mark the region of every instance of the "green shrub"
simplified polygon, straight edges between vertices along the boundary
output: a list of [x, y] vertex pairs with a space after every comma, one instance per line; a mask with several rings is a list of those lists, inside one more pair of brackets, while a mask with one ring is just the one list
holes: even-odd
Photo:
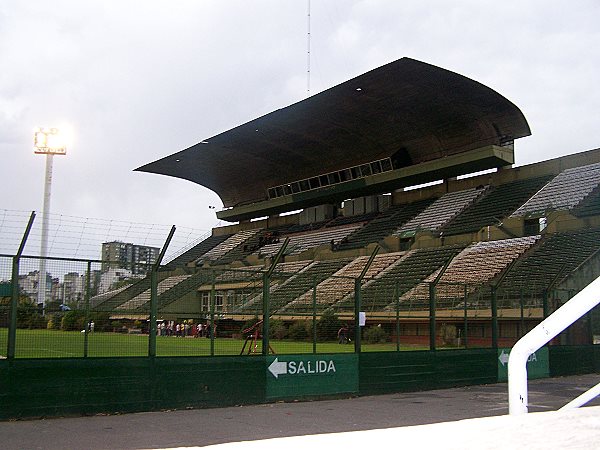
[[385, 343], [388, 341], [388, 334], [382, 326], [378, 325], [379, 326], [373, 326], [366, 329], [365, 330], [363, 335], [363, 339], [366, 343], [370, 344]]
[[108, 331], [112, 331], [110, 320], [110, 314], [106, 312], [94, 312], [90, 314], [90, 320], [94, 322], [94, 330], [104, 332]]
[[67, 311], [62, 318], [61, 323], [61, 329], [65, 331], [82, 330], [85, 328], [86, 317], [84, 312], [79, 310], [73, 310], [71, 311]]
[[283, 321], [277, 320], [271, 320], [269, 324], [269, 336], [271, 339], [275, 339], [279, 340], [284, 339], [288, 336], [288, 330]]
[[288, 338], [295, 341], [304, 341], [308, 339], [309, 335], [308, 327], [310, 322], [300, 320], [295, 322], [291, 324], [288, 330]]
[[33, 329], [40, 328], [42, 329], [47, 327], [47, 320], [40, 312], [39, 308], [35, 304], [27, 302], [19, 304], [17, 308], [17, 328], [24, 328]]
[[329, 341], [336, 340], [338, 331], [342, 327], [342, 323], [337, 317], [333, 311], [325, 311], [317, 322], [316, 327], [317, 339], [320, 341]]
[[59, 330], [61, 325], [62, 318], [62, 314], [61, 313], [57, 313], [57, 314], [48, 315], [49, 319], [47, 323], [47, 329], [54, 330]]

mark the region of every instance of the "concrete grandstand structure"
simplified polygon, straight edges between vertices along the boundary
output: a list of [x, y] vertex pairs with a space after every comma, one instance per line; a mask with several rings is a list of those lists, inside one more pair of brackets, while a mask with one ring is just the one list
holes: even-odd
[[[262, 274], [288, 237], [289, 243], [269, 288], [270, 314], [286, 323], [329, 311], [346, 321], [355, 316], [354, 280], [366, 269], [361, 287], [361, 310], [367, 312], [367, 325], [387, 326], [391, 336], [399, 331], [401, 342], [425, 343], [431, 331], [432, 291], [434, 287], [435, 333], [442, 343], [443, 328], [453, 327], [453, 341], [468, 338], [470, 345], [510, 345], [600, 273], [600, 149], [514, 168], [515, 140], [531, 133], [521, 110], [497, 92], [463, 76], [411, 59], [403, 58], [288, 107], [249, 122], [137, 170], [184, 178], [213, 190], [221, 197], [225, 208], [216, 217], [236, 223], [213, 229], [211, 236], [166, 265], [158, 287], [158, 316], [165, 320], [206, 317], [210, 291], [219, 299], [215, 307], [221, 321], [239, 330], [239, 324], [262, 313]], [[148, 280], [143, 280], [92, 300], [93, 307], [126, 318], [148, 318]], [[600, 321], [587, 318], [562, 338], [572, 343], [589, 343]], [[367, 269], [366, 264], [375, 248], [380, 250]], [[480, 175], [460, 177], [487, 169], [497, 170]], [[402, 326], [394, 330], [393, 321], [402, 316]], [[419, 188], [406, 189], [430, 181], [439, 183]]]

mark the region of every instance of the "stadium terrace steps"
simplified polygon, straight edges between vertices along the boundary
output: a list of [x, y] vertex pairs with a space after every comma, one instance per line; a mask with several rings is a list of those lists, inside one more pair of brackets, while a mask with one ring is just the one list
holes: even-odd
[[526, 289], [531, 292], [542, 292], [565, 277], [574, 270], [595, 252], [600, 249], [600, 228], [586, 230], [548, 234], [543, 237], [540, 242], [515, 263], [505, 276], [501, 286], [502, 290]]
[[120, 287], [121, 288], [116, 289], [100, 294], [93, 296], [90, 301], [90, 305], [92, 309], [93, 309], [101, 305], [108, 300], [115, 296], [119, 293], [132, 286], [133, 282], [132, 284], [128, 284]]
[[[176, 284], [158, 296], [158, 309], [161, 309], [188, 294], [191, 292], [195, 292], [201, 285], [212, 282], [213, 275], [211, 272], [203, 271], [195, 273]], [[147, 304], [139, 308], [147, 311], [149, 309]]]
[[334, 227], [351, 224], [368, 222], [378, 216], [380, 214], [377, 212], [371, 212], [373, 213], [368, 213], [360, 215], [350, 216], [339, 216], [335, 218], [328, 222], [325, 226], [326, 228], [330, 227]]
[[[286, 251], [286, 255], [294, 255], [298, 254], [321, 245], [330, 244], [332, 240], [336, 244], [341, 241], [353, 231], [362, 226], [361, 222], [339, 227], [325, 228], [319, 230], [297, 234], [289, 235], [290, 240]], [[279, 242], [266, 245], [257, 251], [255, 254], [260, 257], [271, 257], [277, 254], [282, 244], [283, 236]]]
[[197, 265], [206, 262], [217, 262], [220, 258], [224, 258], [230, 252], [236, 249], [236, 247], [241, 246], [249, 239], [263, 230], [259, 228], [260, 229], [243, 230], [232, 235], [202, 255], [197, 260]]
[[306, 224], [296, 224], [291, 226], [284, 231], [285, 234], [301, 233], [320, 229], [326, 225], [329, 221], [328, 219], [327, 221], [323, 221]]
[[523, 204], [553, 178], [552, 176], [544, 176], [528, 179], [523, 179], [492, 187], [475, 202], [461, 213], [454, 217], [451, 221], [441, 228], [444, 235], [453, 235], [477, 232], [483, 227], [496, 224], [504, 218], [507, 217]]
[[413, 232], [421, 230], [428, 230], [435, 231], [441, 228], [475, 201], [479, 197], [485, 193], [489, 186], [481, 186], [483, 187], [474, 188], [445, 194], [434, 202], [418, 215], [397, 229], [393, 235], [401, 235], [406, 232]]
[[[316, 301], [318, 311], [321, 312], [346, 296], [354, 289], [354, 278], [359, 276], [364, 268], [369, 259], [369, 256], [361, 256], [356, 258], [351, 262], [317, 285]], [[378, 255], [375, 257], [365, 276], [368, 278], [372, 278], [393, 263], [405, 253], [402, 252], [397, 252]], [[287, 304], [281, 311], [283, 313], [307, 313], [312, 311], [312, 292], [306, 292], [295, 300]]]
[[186, 266], [188, 263], [196, 261], [199, 257], [213, 248], [231, 236], [231, 234], [225, 234], [227, 235], [213, 236], [213, 234], [177, 257], [164, 266], [169, 269]]
[[554, 178], [524, 204], [513, 213], [511, 217], [529, 216], [545, 214], [549, 210], [570, 210], [575, 207], [587, 197], [600, 183], [600, 163], [567, 169], [562, 172]]
[[[430, 248], [411, 250], [399, 258], [373, 279], [368, 281], [363, 285], [362, 296], [362, 310], [367, 311], [380, 311], [389, 305], [395, 308], [396, 285], [398, 289], [398, 295], [400, 296], [415, 286], [441, 267], [452, 257], [464, 249], [464, 245], [454, 245], [438, 248]], [[354, 306], [354, 296], [352, 292], [348, 297], [335, 305], [336, 310], [352, 310]]]
[[575, 216], [580, 217], [587, 217], [591, 216], [600, 215], [600, 183], [596, 188], [581, 201], [577, 206], [573, 208], [572, 212]]
[[[127, 310], [129, 311], [134, 310], [144, 305], [150, 301], [151, 297], [150, 288], [116, 307], [115, 310]], [[157, 284], [157, 293], [159, 296], [176, 285], [190, 277], [190, 275], [178, 275], [166, 278]]]
[[254, 233], [244, 240], [240, 242], [233, 248], [217, 259], [213, 261], [211, 265], [224, 265], [229, 264], [234, 261], [240, 261], [252, 253], [258, 248], [265, 230], [261, 229]]
[[[224, 269], [220, 274], [215, 277], [215, 284], [226, 283], [242, 283], [251, 281], [255, 281], [262, 284], [262, 274], [269, 268], [262, 266], [248, 266], [250, 267]], [[311, 263], [307, 260], [302, 261], [292, 262], [283, 262], [278, 264], [271, 277], [271, 285], [277, 285], [279, 278], [288, 277], [295, 274]]]
[[[530, 248], [541, 236], [528, 236], [519, 238], [480, 242], [469, 246], [462, 251], [452, 260], [439, 280], [436, 289], [436, 300], [439, 307], [454, 307], [464, 302], [465, 291], [469, 295], [482, 285], [487, 284]], [[423, 307], [429, 298], [429, 288], [428, 283], [434, 282], [440, 273], [441, 267], [424, 280], [425, 282], [406, 292], [400, 299], [400, 303], [409, 302], [414, 303], [420, 301]]]
[[[305, 265], [300, 271], [281, 282], [271, 286], [270, 293], [270, 304], [271, 314], [282, 313], [281, 309], [288, 303], [312, 289], [315, 282], [319, 283], [349, 263], [351, 259], [343, 259], [320, 261], [304, 261]], [[253, 313], [258, 314], [262, 312], [262, 293], [247, 303], [238, 313]], [[290, 272], [291, 266], [286, 268], [286, 272]]]
[[427, 207], [433, 203], [436, 199], [432, 198], [403, 205], [393, 205], [385, 211], [362, 227], [347, 236], [338, 246], [338, 250], [344, 250], [361, 248], [371, 243], [379, 242], [387, 236], [391, 235], [393, 231], [420, 213]]
[[[91, 307], [96, 311], [113, 311], [116, 307], [140, 294], [150, 288], [150, 276], [147, 276], [130, 285], [126, 289], [114, 291], [116, 294], [111, 296], [101, 303], [96, 303], [96, 306]], [[91, 302], [92, 306], [95, 302], [93, 297]]]

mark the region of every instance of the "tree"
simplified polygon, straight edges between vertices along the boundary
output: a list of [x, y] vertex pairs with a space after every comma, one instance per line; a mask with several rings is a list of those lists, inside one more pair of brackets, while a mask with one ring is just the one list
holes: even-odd
[[65, 331], [82, 330], [85, 328], [86, 322], [86, 316], [84, 311], [78, 310], [74, 310], [68, 311], [63, 315], [61, 322], [61, 329]]
[[329, 341], [336, 340], [338, 331], [342, 326], [342, 322], [338, 318], [332, 310], [328, 310], [323, 313], [318, 321], [316, 326], [317, 330], [317, 339], [320, 341]]

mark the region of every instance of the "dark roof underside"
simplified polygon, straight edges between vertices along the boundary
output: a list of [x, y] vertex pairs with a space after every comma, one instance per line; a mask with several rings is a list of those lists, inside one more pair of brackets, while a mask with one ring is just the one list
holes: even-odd
[[515, 105], [493, 90], [464, 76], [409, 58], [402, 58], [285, 108], [278, 110], [201, 142], [187, 149], [140, 167], [136, 170], [186, 179], [216, 191], [226, 208], [264, 201], [270, 187], [388, 157], [401, 150], [412, 165], [419, 164], [529, 135], [529, 127], [522, 113]]

